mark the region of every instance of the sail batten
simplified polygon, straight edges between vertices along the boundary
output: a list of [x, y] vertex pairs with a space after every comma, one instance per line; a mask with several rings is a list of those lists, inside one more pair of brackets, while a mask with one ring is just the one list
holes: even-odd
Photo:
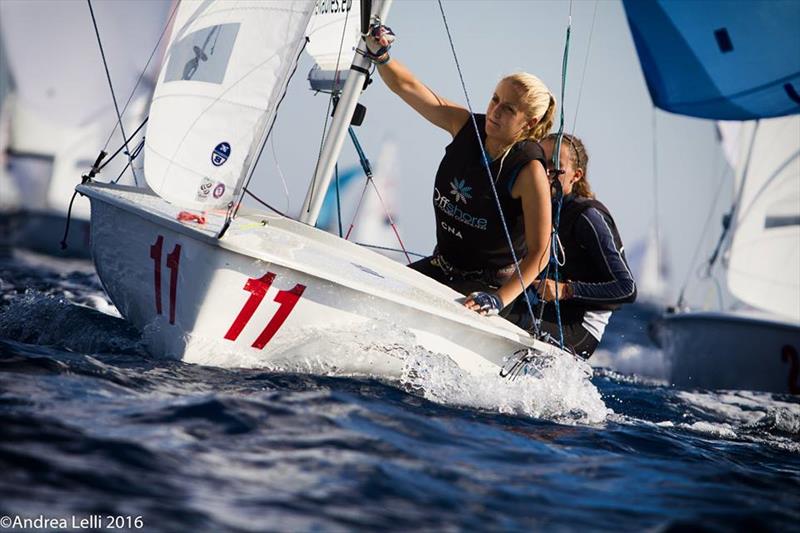
[[151, 107], [149, 130], [146, 144], [145, 175], [150, 187], [165, 200], [185, 208], [208, 209], [227, 207], [238, 195], [255, 159], [264, 135], [272, 122], [304, 41], [304, 33], [314, 6], [314, 0], [275, 2], [248, 0], [213, 2], [205, 1], [183, 1], [176, 16], [175, 31], [171, 39]]

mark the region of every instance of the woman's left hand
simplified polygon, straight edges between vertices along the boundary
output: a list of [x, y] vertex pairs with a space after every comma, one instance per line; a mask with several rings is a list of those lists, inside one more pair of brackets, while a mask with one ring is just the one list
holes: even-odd
[[[545, 280], [536, 280], [532, 283], [536, 288], [540, 298], [547, 302], [551, 302], [556, 300], [556, 281], [549, 279]], [[572, 293], [571, 288], [568, 283], [564, 283], [558, 282], [558, 300], [564, 300], [572, 297]]]

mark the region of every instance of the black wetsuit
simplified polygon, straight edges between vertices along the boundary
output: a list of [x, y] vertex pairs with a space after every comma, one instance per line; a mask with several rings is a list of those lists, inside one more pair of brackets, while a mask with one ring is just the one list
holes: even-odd
[[[600, 201], [568, 194], [563, 200], [558, 234], [564, 253], [564, 265], [559, 267], [559, 279], [570, 283], [573, 293], [572, 297], [559, 303], [564, 340], [578, 355], [587, 358], [593, 353], [599, 343], [612, 311], [618, 309], [622, 304], [633, 302], [636, 297], [636, 285], [625, 258], [624, 247], [611, 214]], [[560, 339], [555, 305], [549, 302], [545, 307], [541, 327], [555, 339]], [[529, 311], [518, 298], [509, 318], [522, 325], [527, 325], [525, 318]]]
[[[485, 128], [485, 115], [475, 114], [480, 137], [480, 142], [472, 120], [468, 120], [447, 148], [436, 175], [433, 197], [437, 234], [437, 247], [434, 255], [413, 263], [411, 267], [465, 294], [475, 291], [494, 290], [514, 273], [513, 260], [499, 214], [483, 158], [483, 148], [486, 137]], [[495, 186], [517, 259], [521, 260], [527, 253], [521, 200], [511, 197], [511, 190], [520, 170], [531, 161], [538, 160], [545, 166], [544, 152], [539, 144], [531, 141], [522, 141], [514, 145], [505, 156], [490, 162], [490, 169], [495, 181]]]

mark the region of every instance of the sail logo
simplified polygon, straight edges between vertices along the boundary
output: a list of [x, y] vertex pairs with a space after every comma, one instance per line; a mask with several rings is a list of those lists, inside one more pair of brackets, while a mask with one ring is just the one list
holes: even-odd
[[218, 167], [224, 164], [228, 159], [230, 155], [231, 149], [230, 145], [226, 142], [222, 142], [217, 145], [214, 149], [211, 156], [211, 161], [213, 165]]
[[449, 192], [455, 196], [455, 202], [457, 203], [460, 201], [466, 204], [468, 199], [472, 197], [471, 191], [472, 187], [466, 185], [465, 179], [455, 179], [449, 183], [453, 189]]
[[224, 194], [225, 190], [225, 185], [222, 183], [218, 183], [214, 188], [212, 194], [215, 199], [219, 199]]
[[207, 177], [204, 177], [197, 191], [196, 198], [197, 202], [202, 202], [206, 201], [214, 183], [212, 180]]

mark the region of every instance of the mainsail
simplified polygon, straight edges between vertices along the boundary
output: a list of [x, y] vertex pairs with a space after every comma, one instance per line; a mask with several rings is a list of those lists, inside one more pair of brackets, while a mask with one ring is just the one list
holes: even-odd
[[658, 0], [623, 0], [629, 24], [653, 102], [659, 108], [683, 115], [724, 120], [746, 120], [787, 115], [800, 112], [800, 30], [800, 1], [769, 1], [733, 2], [725, 0], [706, 0], [702, 2], [686, 2]]
[[145, 152], [145, 175], [148, 185], [165, 200], [182, 207], [200, 209], [225, 208], [237, 195], [254, 160], [265, 132], [269, 128], [305, 40], [304, 33], [314, 8], [314, 0], [278, 2], [247, 0], [216, 2], [209, 0], [184, 0], [178, 8], [164, 66], [159, 77], [151, 108]]
[[740, 146], [739, 164], [744, 174], [733, 228], [734, 236], [729, 252], [727, 275], [729, 288], [737, 297], [753, 306], [800, 321], [800, 116], [763, 120], [746, 128], [755, 138], [745, 140]]

